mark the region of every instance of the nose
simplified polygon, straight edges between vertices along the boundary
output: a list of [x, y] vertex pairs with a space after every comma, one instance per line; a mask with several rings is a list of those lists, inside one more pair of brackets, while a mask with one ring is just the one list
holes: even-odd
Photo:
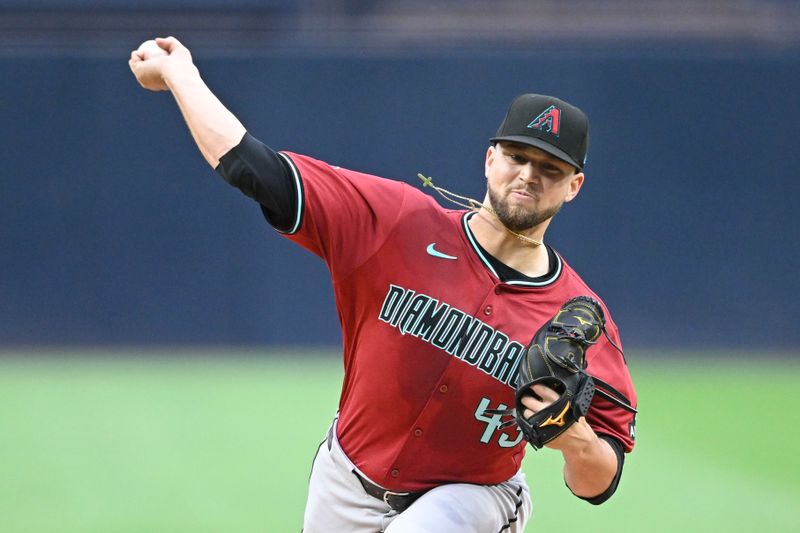
[[527, 183], [535, 181], [538, 177], [538, 171], [536, 166], [531, 163], [524, 164], [526, 165], [521, 165], [518, 177], [524, 182]]

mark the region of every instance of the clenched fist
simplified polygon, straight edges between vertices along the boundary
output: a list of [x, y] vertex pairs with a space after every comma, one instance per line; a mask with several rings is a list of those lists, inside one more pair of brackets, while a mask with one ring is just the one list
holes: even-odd
[[131, 52], [129, 67], [142, 87], [154, 91], [165, 91], [170, 90], [166, 80], [168, 76], [181, 70], [195, 70], [189, 50], [173, 37], [168, 37], [145, 41], [137, 50]]

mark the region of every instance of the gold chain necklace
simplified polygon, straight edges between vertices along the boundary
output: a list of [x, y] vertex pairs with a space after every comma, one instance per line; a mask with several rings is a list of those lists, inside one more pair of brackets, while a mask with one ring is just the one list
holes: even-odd
[[[422, 174], [418, 172], [417, 176], [423, 181], [423, 187], [431, 187], [444, 199], [454, 204], [476, 212], [483, 208], [495, 217], [505, 230], [526, 244], [537, 247], [543, 245], [542, 241], [523, 235], [508, 228], [502, 221], [492, 207], [484, 204], [472, 198], [459, 195], [433, 184], [432, 178], [426, 177]], [[455, 198], [466, 201], [466, 204], [454, 199]]]

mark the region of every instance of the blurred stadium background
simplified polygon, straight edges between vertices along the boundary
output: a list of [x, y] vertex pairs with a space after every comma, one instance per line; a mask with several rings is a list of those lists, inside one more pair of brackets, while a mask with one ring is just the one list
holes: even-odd
[[0, 532], [299, 531], [310, 459], [335, 410], [341, 374], [338, 325], [326, 272], [320, 261], [279, 238], [265, 225], [256, 206], [216, 177], [197, 152], [169, 95], [141, 91], [126, 68], [129, 51], [151, 36], [173, 34], [189, 46], [207, 82], [255, 135], [277, 149], [290, 149], [345, 166], [414, 183], [418, 171], [463, 194], [481, 196], [483, 151], [511, 99], [522, 92], [554, 93], [586, 109], [593, 125], [586, 188], [549, 231], [549, 240], [609, 304], [620, 327], [641, 403], [637, 451], [628, 459], [620, 493], [597, 509], [571, 497], [561, 481], [556, 454], [532, 451], [525, 461], [537, 515], [527, 530], [573, 527], [596, 531], [796, 531], [800, 528], [795, 382], [800, 376], [798, 304], [800, 157], [797, 128], [800, 123], [800, 4], [795, 0], [588, 1], [186, 0], [0, 0]]

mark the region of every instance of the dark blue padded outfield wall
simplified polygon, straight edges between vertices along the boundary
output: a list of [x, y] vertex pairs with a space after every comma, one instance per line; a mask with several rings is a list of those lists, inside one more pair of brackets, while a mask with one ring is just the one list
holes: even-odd
[[[558, 94], [584, 108], [591, 118], [592, 134], [586, 184], [579, 198], [559, 215], [547, 238], [610, 305], [628, 346], [796, 347], [800, 339], [797, 272], [800, 260], [797, 241], [800, 152], [798, 145], [800, 62], [794, 53], [747, 57], [698, 57], [679, 52], [655, 56], [486, 54], [482, 57], [358, 58], [257, 57], [229, 60], [195, 57], [207, 81], [253, 134], [274, 147], [307, 153], [336, 164], [416, 183], [416, 172], [428, 174], [450, 190], [481, 197], [486, 144], [515, 95], [530, 91]], [[338, 344], [338, 323], [323, 262], [279, 237], [264, 223], [256, 205], [220, 180], [198, 154], [170, 96], [142, 91], [127, 70], [126, 58], [0, 58], [0, 155], [0, 347], [74, 344]]]

